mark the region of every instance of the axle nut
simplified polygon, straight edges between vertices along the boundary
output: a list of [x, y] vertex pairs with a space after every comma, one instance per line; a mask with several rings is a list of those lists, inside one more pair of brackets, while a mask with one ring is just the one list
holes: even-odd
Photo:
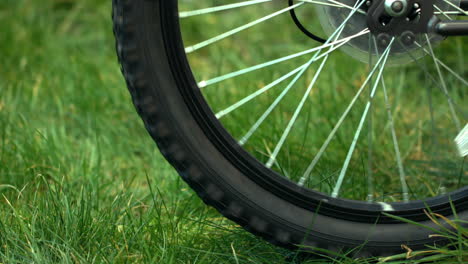
[[392, 11], [394, 11], [396, 13], [400, 13], [403, 9], [404, 7], [403, 2], [399, 1], [395, 1], [397, 2], [393, 2], [392, 6], [391, 4]]
[[407, 0], [385, 0], [385, 10], [387, 14], [393, 17], [399, 17], [403, 16], [406, 12], [407, 10], [408, 4]]

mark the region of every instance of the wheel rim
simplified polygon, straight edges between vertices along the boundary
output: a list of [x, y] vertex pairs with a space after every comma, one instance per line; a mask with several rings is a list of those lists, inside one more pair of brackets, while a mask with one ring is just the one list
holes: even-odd
[[[416, 160], [416, 164], [423, 164], [418, 167], [414, 168], [409, 165], [408, 158], [409, 154], [404, 154], [412, 151], [400, 146], [403, 132], [410, 131], [406, 134], [414, 133], [419, 130], [403, 129], [408, 124], [395, 117], [400, 117], [405, 115], [396, 115], [395, 110], [399, 106], [406, 105], [407, 101], [402, 100], [397, 102], [392, 101], [391, 88], [387, 88], [395, 84], [395, 79], [387, 80], [386, 76], [392, 76], [388, 73], [384, 73], [389, 69], [381, 66], [385, 64], [390, 56], [391, 45], [380, 51], [374, 48], [379, 55], [375, 61], [378, 63], [372, 63], [373, 57], [369, 58], [371, 67], [369, 71], [375, 73], [374, 78], [367, 75], [363, 83], [353, 90], [355, 94], [352, 96], [345, 95], [341, 100], [348, 99], [348, 104], [341, 107], [341, 111], [332, 111], [331, 113], [341, 112], [335, 118], [335, 125], [329, 127], [328, 132], [332, 131], [325, 136], [325, 143], [318, 144], [310, 153], [315, 153], [302, 168], [296, 170], [302, 172], [295, 175], [281, 165], [286, 159], [289, 163], [296, 158], [282, 154], [285, 152], [289, 155], [295, 155], [300, 156], [308, 146], [298, 148], [302, 151], [291, 151], [291, 139], [299, 137], [294, 134], [294, 130], [301, 130], [297, 120], [304, 119], [304, 108], [310, 99], [309, 95], [311, 91], [315, 91], [316, 86], [323, 86], [319, 79], [328, 73], [324, 71], [327, 61], [333, 65], [339, 65], [340, 58], [335, 59], [330, 57], [339, 55], [335, 55], [341, 46], [348, 39], [370, 35], [365, 31], [362, 30], [351, 36], [344, 37], [340, 39], [338, 33], [327, 43], [323, 47], [327, 48], [321, 53], [316, 52], [321, 50], [317, 48], [318, 44], [309, 41], [306, 51], [299, 54], [309, 58], [304, 63], [300, 63], [288, 69], [280, 67], [278, 71], [272, 73], [270, 77], [270, 84], [261, 85], [257, 90], [252, 89], [241, 96], [233, 96], [233, 93], [220, 92], [219, 90], [228, 86], [235, 87], [242, 87], [250, 81], [246, 76], [258, 73], [266, 68], [274, 66], [281, 63], [288, 63], [292, 56], [288, 55], [281, 57], [289, 59], [270, 60], [265, 63], [255, 64], [257, 66], [246, 66], [239, 70], [229, 71], [214, 78], [203, 76], [203, 67], [208, 68], [205, 72], [212, 73], [214, 68], [213, 64], [209, 67], [203, 65], [203, 61], [214, 62], [220, 62], [216, 58], [211, 61], [205, 58], [212, 56], [220, 56], [222, 49], [227, 45], [234, 45], [228, 41], [238, 34], [243, 34], [247, 29], [252, 30], [263, 23], [281, 15], [286, 16], [291, 9], [299, 7], [305, 4], [301, 2], [290, 7], [283, 5], [257, 20], [249, 19], [254, 22], [245, 24], [232, 30], [225, 31], [226, 33], [209, 38], [208, 41], [201, 41], [194, 45], [189, 45], [185, 50], [188, 54], [192, 69], [201, 69], [198, 74], [196, 70], [192, 70], [197, 78], [198, 86], [203, 94], [210, 107], [220, 120], [226, 130], [235, 138], [237, 133], [232, 129], [243, 119], [256, 112], [245, 106], [251, 104], [255, 104], [260, 100], [257, 104], [263, 106], [266, 111], [260, 113], [255, 121], [242, 136], [237, 136], [237, 140], [251, 155], [255, 157], [268, 168], [270, 168], [285, 177], [290, 176], [288, 180], [295, 183], [297, 192], [307, 192], [298, 187], [302, 185], [311, 188], [311, 182], [308, 178], [304, 179], [304, 175], [321, 176], [319, 183], [323, 183], [324, 176], [323, 175], [327, 169], [339, 168], [339, 173], [331, 174], [330, 178], [335, 185], [324, 188], [322, 184], [318, 189], [315, 185], [312, 190], [321, 192], [327, 194], [319, 197], [345, 198], [360, 201], [371, 201], [374, 203], [367, 203], [365, 208], [370, 208], [376, 211], [383, 209], [384, 205], [388, 206], [389, 204], [395, 211], [398, 205], [391, 202], [406, 202], [400, 204], [403, 206], [407, 204], [417, 207], [415, 202], [409, 204], [408, 201], [417, 200], [421, 200], [432, 197], [438, 197], [430, 201], [438, 201], [433, 204], [440, 204], [446, 200], [447, 194], [452, 194], [452, 197], [466, 197], [466, 188], [462, 187], [466, 185], [466, 171], [463, 167], [463, 159], [459, 158], [455, 169], [453, 169], [453, 163], [450, 163], [451, 172], [455, 171], [459, 172], [456, 187], [445, 178], [437, 177], [438, 184], [426, 186], [427, 190], [425, 193], [413, 190], [415, 185], [427, 185], [427, 180], [418, 178], [414, 179], [415, 171], [420, 172], [422, 167], [426, 170], [429, 168], [445, 168], [443, 164], [436, 163], [437, 159], [429, 160], [424, 159]], [[427, 87], [435, 86], [432, 90], [423, 88], [418, 96], [422, 93], [427, 93], [425, 109], [427, 113], [423, 114], [422, 107], [412, 108], [404, 114], [417, 110], [411, 120], [426, 119], [430, 118], [430, 128], [433, 129], [436, 124], [441, 125], [435, 121], [444, 120], [443, 125], [450, 121], [454, 124], [444, 128], [443, 131], [453, 138], [463, 126], [466, 122], [465, 108], [461, 102], [463, 98], [453, 98], [453, 89], [447, 89], [453, 85], [460, 91], [463, 96], [467, 86], [463, 71], [458, 73], [451, 66], [448, 62], [443, 62], [440, 58], [436, 56], [437, 50], [432, 46], [430, 41], [427, 41], [427, 46], [424, 51], [430, 54], [426, 59], [432, 59], [434, 68], [435, 69], [431, 69], [427, 62], [422, 59], [414, 62], [410, 65], [404, 67], [413, 67], [408, 69], [409, 73], [404, 71], [404, 78], [414, 78], [413, 74], [410, 70], [415, 71], [415, 68], [428, 79], [435, 84]], [[190, 20], [202, 16], [195, 16], [195, 14], [205, 13], [206, 16], [221, 15], [221, 11], [242, 9], [244, 10], [249, 8], [268, 5], [270, 1], [245, 1], [245, 2], [229, 4], [209, 9], [200, 9], [196, 12], [181, 12], [182, 22], [182, 32], [186, 43], [192, 41], [190, 36], [184, 36], [184, 23], [188, 24], [192, 31], [194, 22]], [[275, 114], [275, 109], [282, 109], [283, 100], [290, 91], [294, 91], [296, 89], [296, 97], [299, 97], [299, 102], [295, 102], [296, 107], [291, 110], [285, 111], [279, 111], [280, 115], [289, 112], [290, 116], [275, 126], [279, 127], [284, 124], [285, 130], [277, 130], [267, 121], [271, 114]], [[383, 162], [386, 163], [393, 163], [392, 167], [394, 171], [387, 172], [392, 178], [390, 182], [397, 182], [399, 190], [389, 191], [388, 176], [384, 174], [380, 175], [381, 163], [375, 161], [387, 157], [381, 153], [383, 147], [381, 146], [385, 146], [384, 152], [393, 154], [392, 162]], [[300, 92], [294, 86], [300, 82], [301, 73], [307, 78], [307, 71], [310, 65], [314, 65], [315, 72], [309, 76], [309, 85], [306, 85], [305, 91]], [[254, 140], [255, 144], [250, 143], [257, 132], [264, 136], [274, 132], [279, 133], [278, 138], [271, 137], [273, 143], [266, 143], [258, 140]], [[343, 137], [342, 141], [346, 141], [346, 148], [341, 148], [342, 156], [336, 154], [340, 148], [333, 148], [330, 145], [336, 142], [335, 138]], [[342, 162], [340, 166], [335, 165], [339, 163], [329, 158], [324, 160], [325, 151], [330, 151], [328, 148], [332, 149], [331, 152], [340, 158]], [[354, 166], [356, 162], [356, 156], [363, 157], [367, 150], [367, 154], [364, 169]], [[266, 100], [261, 101], [261, 96], [265, 96], [267, 92], [273, 91], [276, 87], [278, 97], [273, 96], [270, 101]], [[235, 103], [225, 104], [229, 107], [219, 107], [220, 98], [230, 98]], [[327, 100], [336, 104], [326, 105], [320, 104], [321, 108], [330, 111], [330, 107], [340, 108], [335, 105], [340, 101]], [[375, 135], [381, 130], [390, 139], [385, 139], [384, 144], [377, 139], [383, 140]], [[447, 104], [440, 115], [438, 111], [442, 108], [435, 108], [433, 104], [438, 104], [442, 103], [440, 97], [444, 99], [443, 103]], [[357, 127], [350, 133], [346, 122], [348, 122], [350, 117], [354, 117], [351, 124]], [[183, 8], [190, 5], [190, 1], [179, 1], [181, 4], [181, 10], [188, 10]], [[419, 143], [420, 149], [415, 149], [422, 153], [430, 152], [425, 149], [426, 145]], [[262, 144], [268, 147], [263, 146], [263, 152], [269, 153], [268, 157], [263, 157], [261, 152], [259, 155], [259, 148]], [[449, 153], [454, 160], [457, 154], [455, 149], [451, 148]], [[438, 89], [443, 96], [435, 97], [433, 90]], [[360, 141], [365, 141], [366, 139], [370, 147], [362, 147]], [[224, 42], [223, 46], [217, 50], [212, 47]], [[428, 36], [420, 35], [419, 41], [427, 40]], [[460, 41], [454, 49], [464, 49]], [[411, 136], [413, 140], [420, 138], [426, 138], [421, 135]], [[329, 166], [320, 167], [319, 163], [325, 161]], [[434, 185], [439, 185], [443, 187], [434, 192]], [[340, 129], [347, 131], [352, 135], [341, 134]], [[435, 141], [441, 139], [432, 135], [429, 139]], [[410, 122], [414, 126], [421, 126], [420, 122]], [[356, 185], [360, 189], [359, 194], [355, 196]], [[324, 122], [318, 124], [311, 122], [315, 129]], [[243, 115], [240, 114], [234, 115], [237, 111], [243, 110]], [[447, 11], [442, 15], [449, 16], [452, 14]], [[410, 96], [400, 89], [398, 92], [408, 96]], [[363, 186], [367, 187], [366, 193], [362, 192]], [[366, 128], [373, 132], [366, 135]], [[387, 181], [382, 184], [378, 180], [386, 179]], [[262, 126], [268, 127], [263, 131], [259, 130]], [[297, 162], [290, 167], [299, 167]], [[375, 105], [384, 107], [380, 111]], [[231, 121], [225, 121], [226, 117], [231, 117]], [[423, 123], [423, 128], [426, 130], [427, 123]], [[322, 94], [323, 97], [332, 96], [329, 94]], [[438, 145], [431, 145], [431, 151]], [[375, 38], [369, 38], [371, 42], [375, 42]], [[382, 85], [382, 75], [386, 85]], [[265, 78], [261, 81], [267, 82], [269, 78]], [[252, 83], [258, 85], [258, 79]], [[432, 173], [440, 174], [441, 171], [436, 171]], [[354, 62], [364, 68], [363, 64]], [[209, 89], [215, 90], [215, 92], [210, 93]], [[356, 110], [359, 106], [360, 103], [362, 109]], [[380, 146], [378, 150], [374, 147], [376, 145]], [[399, 71], [394, 68], [389, 71]], [[380, 104], [374, 103], [380, 99]], [[441, 154], [432, 154], [430, 155], [440, 156]], [[333, 76], [329, 77], [326, 78], [333, 80]], [[349, 178], [353, 178], [355, 182], [349, 180]], [[349, 104], [349, 101], [354, 102], [354, 104]], [[382, 117], [387, 117], [384, 122]], [[379, 192], [380, 188], [384, 196]], [[183, 22], [184, 18], [189, 21]], [[234, 94], [240, 92], [235, 90]], [[444, 199], [438, 196], [443, 195]], [[438, 132], [441, 127], [437, 127]], [[398, 124], [399, 121], [404, 124]], [[286, 181], [280, 181], [282, 184]], [[197, 4], [199, 8], [201, 4]], [[391, 43], [395, 43], [394, 39]], [[359, 141], [355, 141], [356, 137]], [[283, 88], [279, 87], [281, 84]]]

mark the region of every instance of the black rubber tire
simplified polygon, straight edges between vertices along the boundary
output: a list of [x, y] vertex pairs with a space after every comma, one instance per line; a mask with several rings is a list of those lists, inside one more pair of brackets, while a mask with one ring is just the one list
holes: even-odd
[[[186, 182], [195, 190], [205, 203], [214, 207], [223, 215], [239, 224], [249, 231], [277, 245], [289, 248], [295, 248], [299, 245], [310, 247], [318, 247], [336, 251], [343, 249], [360, 248], [353, 252], [360, 256], [377, 255], [386, 255], [403, 252], [400, 245], [404, 244], [413, 249], [419, 249], [429, 244], [448, 242], [440, 238], [428, 238], [434, 231], [414, 225], [396, 221], [383, 215], [379, 208], [369, 206], [373, 214], [366, 221], [356, 220], [341, 215], [339, 209], [332, 213], [324, 213], [324, 208], [333, 202], [345, 203], [339, 199], [322, 199], [314, 203], [299, 205], [272, 191], [256, 181], [237, 166], [213, 143], [213, 138], [202, 128], [200, 121], [196, 120], [194, 110], [189, 107], [188, 99], [180, 84], [180, 72], [170, 64], [173, 59], [172, 48], [164, 37], [165, 25], [165, 16], [177, 17], [177, 13], [171, 14], [162, 6], [178, 0], [113, 0], [113, 19], [119, 60], [136, 108], [144, 122], [149, 133], [158, 145], [162, 153], [175, 168]], [[466, 189], [462, 196], [458, 197], [458, 218], [468, 219], [466, 207]], [[419, 211], [419, 217], [415, 217], [419, 223], [434, 228], [438, 228], [426, 217], [422, 217]], [[443, 208], [446, 216], [451, 218], [449, 205], [445, 203]]]

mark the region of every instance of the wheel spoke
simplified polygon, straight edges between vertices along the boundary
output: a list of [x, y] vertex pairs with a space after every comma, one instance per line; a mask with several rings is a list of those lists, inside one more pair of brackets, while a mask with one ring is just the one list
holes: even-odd
[[199, 15], [208, 14], [216, 12], [228, 10], [258, 4], [274, 1], [272, 0], [249, 0], [251, 1], [246, 1], [238, 3], [230, 4], [202, 9], [190, 11], [184, 11], [179, 13], [179, 17], [182, 18], [190, 17]]
[[[367, 178], [368, 190], [367, 201], [372, 202], [374, 199], [374, 185], [372, 165], [373, 157], [373, 134], [372, 105], [371, 107], [368, 122], [368, 149], [367, 172]], [[372, 55], [373, 51], [372, 48], [375, 43], [371, 34], [369, 34], [369, 47], [368, 51], [369, 61], [369, 68], [373, 64], [372, 60], [373, 56]], [[371, 100], [372, 82], [372, 78], [369, 83], [369, 100]]]
[[[262, 94], [266, 92], [277, 85], [290, 77], [307, 66], [307, 63], [282, 76], [261, 89], [245, 97], [239, 101], [232, 105], [216, 113], [216, 117], [219, 119], [230, 113], [235, 110]], [[317, 61], [326, 56], [335, 50], [347, 43], [347, 42], [341, 42], [335, 47], [329, 48], [331, 49], [321, 55], [316, 57], [313, 62]], [[368, 32], [367, 28], [361, 32], [369, 33]], [[357, 36], [362, 36], [359, 32]]]
[[319, 76], [322, 71], [325, 64], [328, 59], [328, 54], [323, 60], [306, 91], [303, 96], [298, 106], [295, 111], [293, 116], [287, 126], [280, 139], [268, 161], [266, 164], [267, 167], [271, 167], [276, 160], [276, 158], [290, 132], [296, 121], [309, 95], [317, 80]]
[[312, 61], [312, 58], [307, 64], [306, 62], [306, 67], [302, 68], [300, 72], [296, 74], [294, 78], [282, 92], [268, 108], [262, 115], [249, 130], [239, 141], [239, 145], [244, 145], [248, 140], [255, 132], [276, 107], [282, 100], [289, 91], [299, 79], [305, 72], [307, 68], [311, 65]]
[[[291, 119], [281, 137], [267, 163], [266, 164], [267, 167], [271, 167], [276, 160], [277, 156], [279, 153], [285, 141], [297, 120], [298, 117], [303, 108], [305, 103], [324, 67], [328, 59], [329, 53], [334, 49], [333, 45], [325, 56], [323, 60], [302, 98]], [[347, 18], [340, 28], [338, 34], [335, 38], [335, 42], [339, 38], [343, 30], [344, 30], [346, 21], [357, 11], [360, 5], [353, 7], [352, 11]], [[332, 35], [326, 42], [331, 42], [334, 36]], [[317, 60], [319, 58], [313, 58], [312, 60]], [[319, 53], [317, 51], [316, 56], [318, 57]]]
[[[406, 180], [406, 175], [402, 160], [396, 132], [394, 124], [393, 114], [391, 108], [388, 95], [386, 86], [384, 76], [381, 77], [381, 82], [384, 98], [384, 100], [391, 131], [391, 135], [395, 153], [397, 163], [398, 171], [399, 169], [400, 182], [402, 190], [403, 199], [406, 203], [409, 201], [408, 186]], [[374, 44], [377, 45], [375, 39], [374, 40]], [[378, 50], [376, 48], [376, 54], [378, 54]]]
[[[405, 49], [405, 51], [408, 55], [413, 61], [415, 63], [422, 69], [426, 78], [431, 81], [433, 85], [440, 89], [447, 98], [447, 100], [451, 100], [453, 104], [453, 100], [449, 94], [444, 92], [444, 90], [440, 83], [430, 74], [427, 65], [419, 60], [406, 48], [405, 48], [404, 44], [400, 42], [401, 46]], [[426, 84], [427, 88], [429, 108], [431, 118], [432, 136], [433, 141], [432, 144], [434, 144], [435, 132], [434, 110], [433, 108], [432, 97], [431, 86]], [[454, 104], [454, 105], [459, 113], [463, 114], [464, 118], [466, 116], [458, 106], [458, 105]], [[441, 63], [438, 59], [437, 62], [442, 66], [446, 64], [440, 64]], [[416, 42], [414, 43], [420, 47], [422, 47], [421, 45]], [[429, 54], [429, 52], [424, 49], [425, 52]]]
[[386, 51], [383, 56], [385, 56], [384, 60], [381, 65], [380, 70], [376, 79], [376, 81], [372, 90], [371, 96], [365, 108], [360, 122], [349, 150], [346, 159], [340, 172], [340, 174], [332, 193], [331, 196], [335, 198], [338, 196], [340, 190], [350, 162], [356, 146], [358, 140], [364, 124], [367, 118], [368, 113], [377, 89], [379, 83], [382, 76], [385, 65], [390, 53], [390, 49], [394, 41], [393, 37]]
[[434, 14], [441, 14], [449, 20], [453, 20], [448, 14], [448, 12], [445, 12], [440, 9], [437, 5], [433, 5], [433, 7], [439, 12], [434, 12]]
[[437, 63], [448, 71], [458, 79], [466, 86], [468, 86], [468, 81], [463, 78], [452, 69], [445, 64], [443, 62], [436, 58]]
[[190, 53], [199, 49], [202, 48], [231, 36], [247, 29], [257, 25], [268, 20], [298, 7], [304, 4], [302, 2], [283, 9], [266, 16], [251, 22], [244, 25], [231, 30], [202, 42], [186, 48], [185, 51], [186, 53]]
[[280, 83], [287, 79], [301, 70], [307, 66], [307, 64], [303, 64], [303, 65], [277, 79], [264, 87], [261, 89], [245, 97], [236, 103], [221, 111], [216, 114], [216, 117], [219, 119], [235, 110], [253, 99], [262, 94], [266, 92]]
[[[307, 3], [315, 4], [320, 5], [333, 6], [331, 7], [345, 8], [350, 10], [354, 10], [354, 8], [350, 6], [340, 2], [333, 0], [325, 0], [329, 2], [331, 2], [330, 3], [327, 3], [322, 1], [306, 0], [299, 0], [299, 1]], [[355, 12], [366, 15], [366, 12], [362, 10], [359, 9]]]
[[311, 173], [335, 136], [337, 132], [355, 104], [358, 99], [370, 81], [370, 80], [379, 67], [378, 67], [382, 62], [387, 60], [389, 52], [390, 45], [383, 53], [357, 92], [335, 126], [334, 127], [316, 155], [305, 171], [298, 184], [302, 186], [309, 177], [310, 177]]
[[201, 88], [203, 88], [213, 84], [239, 76], [245, 74], [277, 64], [315, 52], [331, 46], [338, 45], [334, 48], [340, 47], [345, 44], [352, 39], [356, 38], [363, 35], [367, 34], [370, 30], [366, 29], [356, 34], [341, 39], [331, 43], [327, 43], [320, 46], [316, 47], [297, 53], [256, 65], [240, 70], [233, 72], [217, 77], [199, 82], [198, 85]]
[[[446, 97], [448, 101], [451, 101], [452, 103], [456, 108], [458, 112], [462, 114], [465, 119], [467, 115], [456, 105], [448, 92], [446, 92], [440, 83], [441, 82], [436, 81], [434, 77], [430, 74], [427, 68], [423, 63], [421, 67], [421, 63], [405, 48], [406, 51], [413, 60], [414, 61], [419, 64], [422, 69], [424, 70], [425, 74], [426, 77], [431, 80], [434, 85], [439, 88]], [[436, 58], [437, 63], [451, 73], [451, 74], [465, 85], [468, 85], [467, 81], [465, 80], [453, 70], [441, 61], [440, 60]], [[426, 54], [430, 55], [430, 52], [426, 49], [421, 47], [423, 46], [418, 43], [419, 42], [415, 42], [416, 45], [421, 48]]]
[[407, 202], [409, 201], [408, 187], [406, 181], [406, 176], [400, 151], [397, 136], [395, 129], [392, 110], [390, 105], [388, 96], [385, 81], [383, 76], [381, 79], [381, 84], [383, 89], [384, 99], [391, 131], [391, 135], [394, 147], [395, 155], [396, 156], [398, 171], [399, 169], [400, 182], [402, 189], [402, 193], [404, 201]]
[[442, 10], [435, 12], [433, 13], [437, 15], [442, 14], [449, 15], [458, 16], [462, 15], [462, 13], [458, 11], [440, 11]]
[[452, 3], [451, 1], [447, 0], [442, 0], [451, 6], [465, 15], [468, 15], [468, 11], [467, 13], [466, 11], [462, 9], [458, 6]]
[[341, 4], [327, 3], [326, 0], [322, 1], [306, 0], [297, 0], [297, 1], [313, 4], [327, 6], [341, 8], [345, 8], [345, 4]]
[[[468, 81], [467, 81], [458, 74], [452, 69], [449, 67], [436, 57], [435, 60], [436, 58], [437, 63], [451, 73], [451, 74], [465, 85], [468, 86]], [[422, 45], [417, 42], [414, 43], [423, 50], [426, 54], [430, 55], [431, 53], [426, 49], [422, 47]], [[443, 90], [443, 89], [435, 80], [431, 75], [427, 73], [427, 76], [432, 79], [435, 84]], [[417, 59], [413, 57], [413, 60], [417, 60]], [[446, 96], [449, 96], [447, 93]]]
[[[320, 59], [323, 56], [318, 56], [320, 49], [313, 57], [310, 61], [306, 63], [306, 65], [295, 77], [283, 91], [270, 106], [256, 122], [250, 129], [241, 139], [239, 142], [240, 145], [244, 145], [260, 126], [282, 100], [284, 97], [304, 73], [309, 66], [314, 62]], [[328, 54], [337, 48], [334, 47], [325, 53], [323, 54]], [[326, 47], [322, 47], [323, 50]]]
[[[427, 34], [425, 34], [426, 41], [427, 41], [431, 57], [433, 58], [434, 64], [436, 68], [443, 90], [444, 93], [448, 95], [448, 91], [445, 80], [441, 72], [439, 65], [436, 58], [429, 38]], [[455, 123], [458, 132], [459, 131], [461, 130], [461, 124], [459, 119], [455, 111], [453, 103], [451, 97], [448, 97], [447, 99], [452, 117]]]
[[[321, 49], [317, 51], [307, 64], [305, 68], [300, 71], [290, 83], [276, 99], [264, 113], [256, 122], [239, 142], [240, 145], [244, 145], [247, 141], [274, 109], [281, 101], [288, 92], [294, 85], [312, 63], [317, 60], [321, 51], [330, 43], [333, 38], [337, 39], [345, 27], [350, 18], [354, 15], [356, 11], [365, 1], [356, 2], [356, 7], [341, 24], [331, 35], [324, 45], [323, 44]], [[359, 33], [355, 35], [362, 34], [363, 33]], [[365, 32], [364, 30], [360, 32]]]

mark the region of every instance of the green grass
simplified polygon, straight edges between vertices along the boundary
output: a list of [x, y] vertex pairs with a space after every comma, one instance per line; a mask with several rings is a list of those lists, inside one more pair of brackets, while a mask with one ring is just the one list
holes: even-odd
[[[73, 0], [2, 0], [0, 7], [0, 263], [294, 263], [299, 257], [288, 251], [274, 247], [246, 232], [203, 204], [162, 157], [146, 132], [132, 105], [115, 56], [110, 17], [110, 1]], [[461, 262], [466, 256], [467, 241], [461, 236], [466, 230], [459, 228], [456, 249], [443, 248], [437, 256], [447, 263]], [[373, 260], [353, 260], [341, 255], [335, 261], [317, 256], [303, 263], [372, 263]]]

